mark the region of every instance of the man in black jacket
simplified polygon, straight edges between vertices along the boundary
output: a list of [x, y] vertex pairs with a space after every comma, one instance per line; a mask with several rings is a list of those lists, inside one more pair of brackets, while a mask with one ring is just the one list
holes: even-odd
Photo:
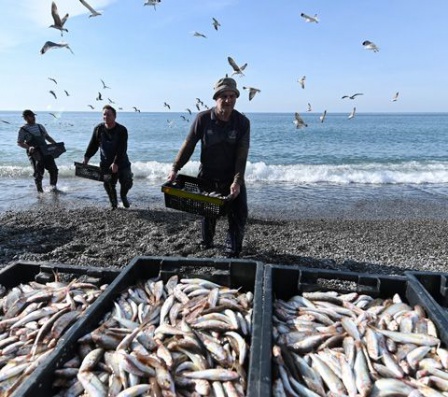
[[[201, 148], [199, 177], [213, 184], [220, 193], [226, 196], [230, 194], [232, 198], [228, 215], [228, 229], [225, 254], [229, 257], [238, 257], [242, 249], [243, 238], [248, 215], [247, 198], [244, 177], [250, 142], [250, 121], [242, 114], [234, 109], [236, 101], [240, 94], [234, 79], [226, 77], [219, 80], [215, 85], [214, 99], [216, 103], [214, 108], [198, 113], [189, 133], [178, 153], [168, 178], [171, 183], [175, 180], [177, 173], [189, 160], [198, 142], [201, 141]], [[202, 222], [202, 246], [206, 248], [212, 248], [216, 225], [216, 219], [205, 217]]]
[[96, 153], [100, 148], [100, 167], [104, 177], [104, 187], [108, 195], [112, 209], [116, 209], [118, 204], [117, 200], [116, 185], [118, 180], [120, 183], [120, 196], [124, 207], [129, 209], [130, 205], [127, 195], [133, 184], [133, 175], [131, 169], [131, 164], [127, 154], [128, 132], [124, 126], [116, 122], [116, 110], [110, 105], [103, 106], [103, 123], [98, 124], [94, 129], [92, 136], [84, 156], [83, 164], [87, 165], [89, 161]]

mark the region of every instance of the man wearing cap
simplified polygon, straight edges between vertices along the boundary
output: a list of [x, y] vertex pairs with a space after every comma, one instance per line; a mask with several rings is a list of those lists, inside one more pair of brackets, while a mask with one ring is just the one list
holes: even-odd
[[[226, 257], [238, 257], [241, 253], [245, 227], [248, 215], [247, 198], [244, 177], [250, 142], [250, 121], [242, 114], [234, 109], [236, 101], [240, 94], [234, 79], [226, 77], [221, 79], [215, 84], [213, 98], [216, 102], [213, 108], [198, 113], [191, 127], [188, 135], [174, 161], [168, 180], [172, 183], [181, 169], [189, 160], [193, 153], [197, 143], [201, 141], [200, 167], [198, 177], [214, 184], [218, 192], [225, 196], [230, 194], [232, 198], [228, 215], [228, 230], [226, 242]], [[202, 238], [201, 247], [206, 248], [213, 248], [216, 225], [216, 219], [205, 217], [202, 221]]]
[[43, 193], [42, 182], [45, 170], [49, 171], [51, 190], [57, 191], [58, 171], [54, 158], [50, 155], [43, 155], [39, 147], [46, 145], [46, 140], [56, 145], [56, 142], [48, 133], [43, 125], [36, 123], [35, 118], [36, 114], [32, 111], [28, 109], [22, 112], [22, 115], [26, 123], [19, 129], [17, 142], [20, 147], [26, 149], [28, 157], [33, 168], [36, 187], [39, 193]]

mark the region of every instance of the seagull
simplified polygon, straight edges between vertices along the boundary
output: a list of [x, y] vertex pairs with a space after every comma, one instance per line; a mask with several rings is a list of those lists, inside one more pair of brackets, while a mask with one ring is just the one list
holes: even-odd
[[49, 114], [52, 116], [56, 119], [58, 118], [55, 114], [50, 112]]
[[189, 122], [189, 118], [188, 120], [184, 115], [180, 115], [180, 116], [184, 121]]
[[69, 31], [65, 28], [63, 26], [70, 15], [68, 13], [61, 19], [59, 15], [57, 7], [55, 3], [56, 2], [52, 2], [51, 8], [51, 12], [54, 23], [48, 27], [53, 28], [60, 30], [62, 37], [64, 31], [68, 32]]
[[92, 110], [95, 109], [94, 106], [89, 104], [89, 105], [86, 106], [90, 107]]
[[41, 54], [45, 54], [49, 49], [62, 48], [68, 48], [73, 55], [73, 52], [67, 43], [56, 43], [49, 41], [47, 41], [44, 45], [40, 51]]
[[305, 88], [305, 84], [306, 76], [303, 76], [302, 78], [298, 80], [298, 81], [302, 88], [303, 89]]
[[133, 106], [134, 111], [140, 113], [140, 109], [136, 108], [138, 107]]
[[322, 123], [323, 123], [326, 117], [327, 111], [328, 110], [324, 110], [323, 114], [320, 116], [319, 117], [319, 118], [321, 122]]
[[110, 104], [115, 104], [115, 102], [109, 98], [107, 98]]
[[167, 107], [170, 111], [170, 105], [166, 102], [164, 102], [164, 107]]
[[70, 96], [70, 95], [67, 90], [64, 90], [64, 91], [66, 95], [66, 96]]
[[198, 111], [200, 111], [200, 107], [199, 103], [196, 103], [196, 107]]
[[300, 16], [305, 19], [306, 22], [311, 23], [318, 23], [319, 21], [317, 17], [317, 14], [314, 15], [314, 17], [308, 15], [304, 13], [301, 13]]
[[7, 124], [12, 124], [10, 122], [5, 120], [0, 120], [4, 123]]
[[102, 98], [102, 96], [101, 92], [98, 92], [98, 95], [96, 99], [98, 101], [104, 100]]
[[100, 79], [102, 83], [103, 87], [103, 89], [110, 89], [110, 87], [108, 87], [102, 79]]
[[93, 17], [101, 15], [101, 13], [97, 11], [93, 8], [84, 0], [79, 0], [83, 6], [84, 6], [91, 12], [91, 16], [90, 14], [89, 17]]
[[296, 126], [297, 129], [303, 128], [308, 126], [301, 117], [297, 111], [295, 114], [295, 120], [293, 121]]
[[218, 30], [219, 26], [221, 26], [221, 25], [216, 18], [212, 17], [213, 23], [212, 23], [214, 27], [215, 30]]
[[355, 106], [350, 114], [349, 113], [348, 119], [350, 119], [354, 118], [356, 112], [356, 108]]
[[243, 90], [244, 89], [249, 91], [249, 101], [253, 99], [256, 94], [256, 93], [261, 92], [260, 89], [255, 88], [253, 87], [249, 87], [243, 86]]
[[50, 90], [49, 93], [53, 95], [56, 100], [57, 98], [57, 97], [54, 91], [52, 90]]
[[397, 101], [398, 100], [399, 92], [396, 92], [396, 93], [392, 99], [392, 101]]
[[49, 77], [48, 79], [52, 81], [56, 84], [57, 84], [57, 83], [56, 79]]
[[312, 111], [312, 108], [310, 103], [307, 104], [308, 108], [307, 106], [307, 111], [310, 112]]
[[242, 76], [244, 76], [243, 70], [247, 67], [247, 63], [246, 63], [240, 67], [236, 63], [230, 56], [227, 58], [229, 63], [232, 67], [234, 71], [232, 74], [232, 76], [236, 74], [238, 74]]
[[363, 93], [356, 93], [352, 95], [345, 95], [341, 97], [341, 99], [350, 98], [348, 99], [354, 100], [356, 96], [363, 95]]
[[192, 112], [192, 111], [188, 108], [185, 109], [191, 116]]
[[361, 44], [363, 45], [365, 49], [370, 50], [372, 50], [374, 52], [379, 52], [379, 47], [378, 49], [377, 45], [370, 41], [366, 40]]
[[193, 36], [198, 37], [206, 38], [207, 37], [203, 34], [199, 32], [195, 31], [193, 34]]
[[156, 9], [156, 4], [157, 6], [160, 2], [160, 0], [146, 0], [146, 3], [144, 3], [144, 7], [145, 6], [151, 5], [154, 6], [155, 11]]

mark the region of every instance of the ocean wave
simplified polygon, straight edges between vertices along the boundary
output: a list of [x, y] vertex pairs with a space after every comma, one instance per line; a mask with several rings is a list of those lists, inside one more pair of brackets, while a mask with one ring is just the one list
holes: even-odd
[[[443, 184], [448, 183], [448, 162], [433, 161], [427, 162], [412, 161], [410, 162], [386, 163], [377, 163], [371, 162], [352, 164], [304, 164], [282, 165], [271, 165], [263, 162], [247, 163], [246, 172], [246, 180], [248, 184], [329, 184], [338, 185], [357, 184], [366, 185], [409, 184]], [[161, 183], [165, 180], [171, 168], [171, 164], [154, 161], [147, 162], [133, 162], [132, 167], [135, 179], [145, 179], [150, 182]], [[20, 178], [32, 176], [31, 166], [15, 166], [5, 165], [0, 167], [0, 178]], [[73, 165], [58, 165], [60, 178], [68, 178], [75, 177], [75, 170]], [[196, 161], [190, 161], [180, 172], [189, 175], [196, 175], [200, 164]]]

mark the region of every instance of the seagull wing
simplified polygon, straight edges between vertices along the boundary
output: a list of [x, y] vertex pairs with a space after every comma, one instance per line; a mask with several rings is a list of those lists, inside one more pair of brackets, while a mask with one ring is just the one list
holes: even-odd
[[239, 66], [236, 63], [233, 59], [233, 58], [229, 56], [228, 59], [229, 64], [231, 65], [234, 71], [239, 72], [240, 70]]
[[51, 9], [51, 14], [55, 25], [59, 27], [62, 27], [63, 24], [59, 15], [56, 3], [54, 2], [52, 2]]
[[95, 16], [100, 15], [102, 14], [98, 12], [92, 7], [84, 0], [79, 0], [83, 6], [84, 6], [90, 11], [92, 15], [90, 16]]
[[322, 123], [323, 123], [326, 117], [327, 112], [326, 109], [320, 117], [321, 124]]
[[363, 93], [356, 93], [352, 95], [352, 98], [357, 97], [355, 96], [363, 95]]
[[57, 97], [54, 91], [52, 90], [50, 90], [49, 93], [53, 95], [56, 100], [57, 98]]

